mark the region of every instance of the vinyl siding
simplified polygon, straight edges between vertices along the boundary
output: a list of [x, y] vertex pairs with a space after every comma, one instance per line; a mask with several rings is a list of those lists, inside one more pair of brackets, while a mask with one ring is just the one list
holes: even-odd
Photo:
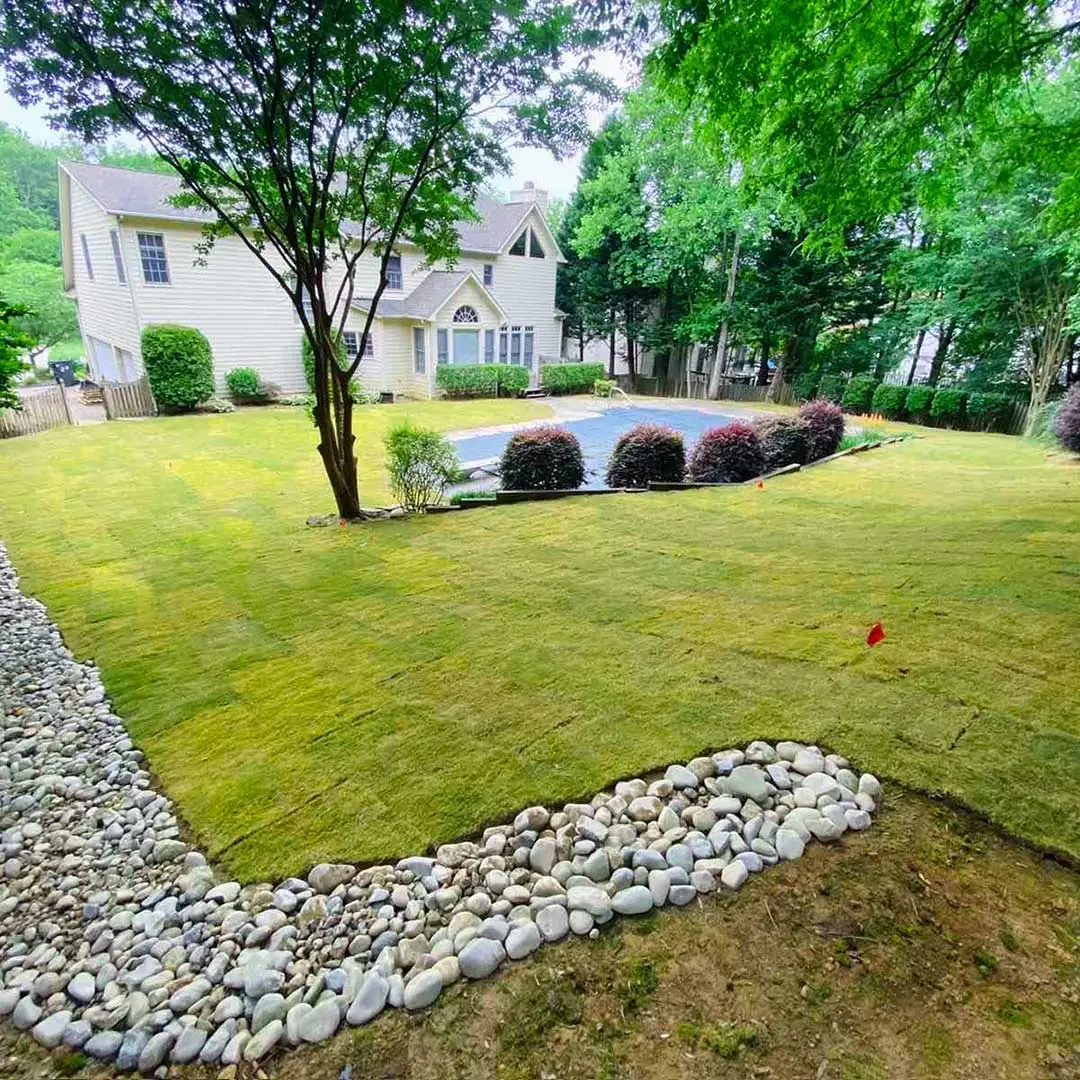
[[[220, 237], [206, 256], [206, 266], [198, 265], [196, 246], [203, 237], [200, 229], [174, 223], [124, 218], [121, 240], [141, 327], [173, 322], [201, 329], [211, 344], [216, 385], [224, 393], [226, 372], [237, 367], [254, 367], [264, 379], [286, 393], [305, 389], [301, 356], [302, 329], [285, 292], [239, 238]], [[163, 234], [171, 279], [168, 285], [145, 282], [137, 240], [139, 231]]]
[[[93, 358], [91, 338], [125, 350], [137, 357], [139, 353], [139, 330], [130, 285], [119, 283], [109, 235], [111, 229], [119, 227], [115, 218], [104, 211], [77, 182], [66, 178], [70, 199], [70, 233], [64, 236], [64, 261], [70, 272], [69, 282], [75, 289], [79, 322], [87, 357]], [[81, 239], [84, 235], [90, 255], [95, 279], [91, 281], [87, 272]]]

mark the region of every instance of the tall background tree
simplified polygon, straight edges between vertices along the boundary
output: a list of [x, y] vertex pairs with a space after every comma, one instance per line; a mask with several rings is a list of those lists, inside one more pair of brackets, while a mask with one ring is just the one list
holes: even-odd
[[[103, 143], [123, 133], [134, 134], [174, 169], [184, 182], [184, 201], [213, 211], [206, 244], [226, 234], [240, 238], [290, 298], [312, 349], [319, 450], [341, 516], [360, 517], [349, 381], [354, 374], [386, 283], [386, 262], [399, 240], [417, 242], [431, 262], [452, 261], [458, 251], [454, 221], [466, 216], [485, 179], [507, 165], [507, 146], [516, 139], [560, 150], [586, 133], [586, 97], [605, 88], [603, 80], [568, 61], [594, 43], [596, 36], [577, 24], [573, 8], [550, 0], [429, 0], [419, 3], [396, 0], [219, 4], [210, 0], [191, 0], [169, 5], [108, 0], [90, 7], [69, 6], [59, 20], [52, 0], [2, 0], [0, 58], [21, 101], [48, 103], [53, 120], [89, 143]], [[372, 253], [380, 258], [380, 272], [356, 361], [341, 367], [336, 343], [352, 302], [357, 264]]]

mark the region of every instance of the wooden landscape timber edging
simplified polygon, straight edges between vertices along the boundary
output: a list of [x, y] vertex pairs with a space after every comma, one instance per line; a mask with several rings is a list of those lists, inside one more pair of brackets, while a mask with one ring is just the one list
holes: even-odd
[[443, 513], [485, 506], [505, 505], [531, 501], [547, 501], [576, 496], [589, 496], [687, 490], [754, 485], [779, 476], [791, 474], [857, 453], [906, 440], [908, 436], [901, 435], [851, 447], [804, 465], [792, 463], [745, 481], [725, 482], [660, 482], [650, 481], [647, 488], [617, 488], [530, 490], [495, 490], [492, 498], [466, 500], [461, 503], [428, 507], [425, 513]]

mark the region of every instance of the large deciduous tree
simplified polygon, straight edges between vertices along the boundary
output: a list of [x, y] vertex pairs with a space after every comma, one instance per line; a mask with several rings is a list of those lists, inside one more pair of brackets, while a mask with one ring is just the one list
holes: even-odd
[[62, 270], [58, 267], [41, 262], [18, 261], [0, 266], [0, 294], [26, 309], [26, 313], [17, 319], [16, 325], [35, 340], [29, 354], [34, 357], [62, 341], [78, 335], [79, 327], [74, 303], [64, 292]]
[[[506, 165], [506, 145], [515, 139], [559, 148], [585, 133], [585, 95], [603, 89], [603, 80], [567, 61], [594, 42], [570, 6], [551, 0], [244, 0], [229, 5], [212, 0], [102, 0], [92, 5], [36, 0], [0, 0], [0, 57], [22, 102], [47, 101], [54, 121], [95, 144], [128, 132], [143, 140], [182, 177], [186, 201], [214, 212], [206, 242], [230, 233], [243, 241], [288, 295], [312, 348], [319, 451], [342, 517], [361, 516], [349, 382], [358, 367], [386, 281], [386, 262], [400, 240], [416, 242], [434, 264], [457, 256], [456, 220], [466, 217], [485, 178]], [[351, 306], [358, 263], [375, 254], [381, 263], [356, 359], [341, 367], [336, 344]]]
[[33, 339], [17, 327], [13, 321], [27, 314], [24, 307], [10, 304], [0, 297], [0, 408], [21, 409], [21, 404], [14, 387], [16, 376], [26, 368], [21, 357], [33, 344]]

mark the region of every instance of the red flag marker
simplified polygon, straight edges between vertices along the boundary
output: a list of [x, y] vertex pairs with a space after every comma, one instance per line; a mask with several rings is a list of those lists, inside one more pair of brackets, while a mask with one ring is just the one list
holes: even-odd
[[339, 526], [344, 529], [347, 525], [347, 520], [343, 518], [339, 518]]
[[764, 485], [765, 486], [763, 481], [759, 480], [755, 486], [759, 489], [764, 489]]
[[866, 642], [868, 646], [872, 647], [882, 641], [886, 636], [885, 632], [880, 622], [876, 622], [870, 629], [867, 635]]

